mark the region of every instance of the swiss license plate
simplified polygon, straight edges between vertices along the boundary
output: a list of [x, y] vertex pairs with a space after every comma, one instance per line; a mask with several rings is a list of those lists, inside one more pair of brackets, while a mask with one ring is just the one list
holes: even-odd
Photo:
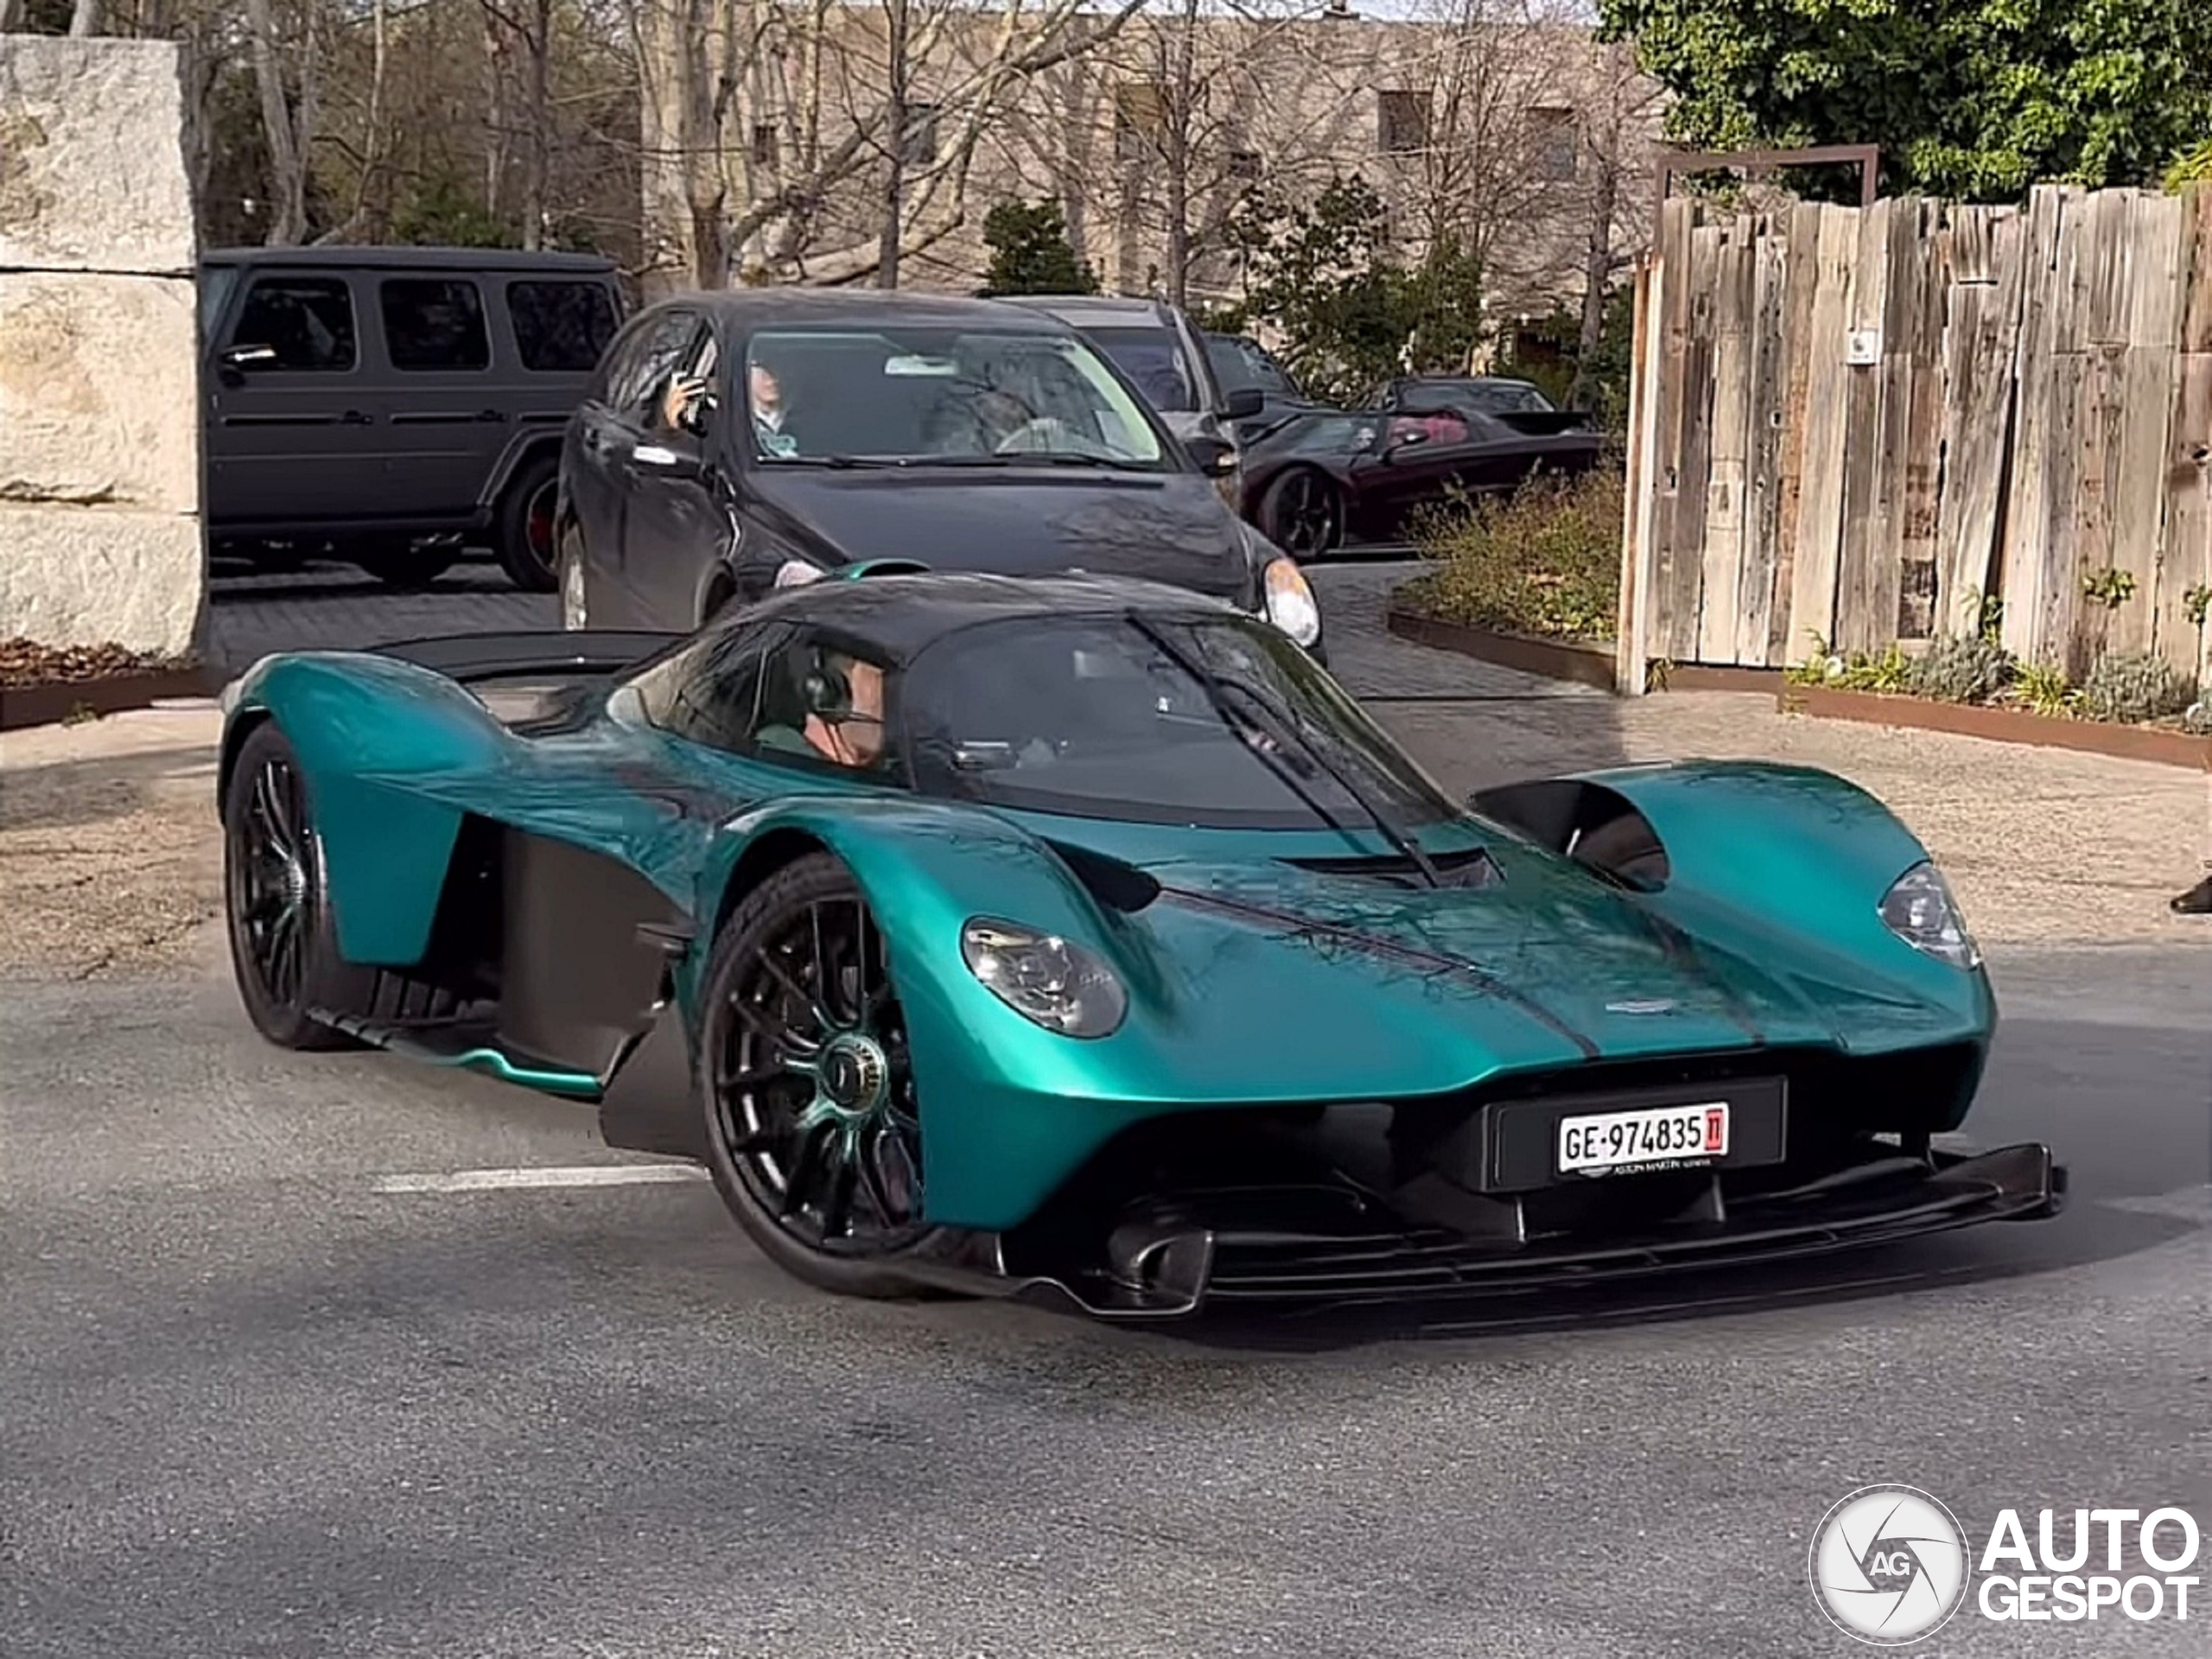
[[1729, 1149], [1730, 1112], [1726, 1102], [1709, 1102], [1564, 1117], [1558, 1125], [1557, 1167], [1560, 1173], [1668, 1167], [1724, 1157]]

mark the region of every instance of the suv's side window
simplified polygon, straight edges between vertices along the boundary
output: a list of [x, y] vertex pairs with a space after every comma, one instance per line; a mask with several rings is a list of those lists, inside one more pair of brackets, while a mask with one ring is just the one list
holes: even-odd
[[517, 280], [507, 283], [505, 293], [519, 356], [524, 369], [535, 372], [588, 372], [594, 368], [620, 327], [614, 303], [604, 283], [586, 280]]
[[463, 278], [392, 278], [379, 284], [379, 302], [388, 353], [393, 368], [406, 372], [474, 372], [490, 368], [490, 349], [480, 295], [474, 281]]
[[356, 328], [350, 289], [343, 277], [271, 276], [254, 279], [229, 342], [232, 352], [262, 346], [275, 356], [241, 365], [262, 372], [339, 372], [353, 371], [357, 363]]

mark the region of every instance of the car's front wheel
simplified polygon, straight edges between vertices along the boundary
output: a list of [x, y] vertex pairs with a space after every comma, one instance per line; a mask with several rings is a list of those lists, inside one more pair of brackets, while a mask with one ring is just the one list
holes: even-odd
[[702, 995], [697, 1074], [711, 1174], [728, 1206], [766, 1255], [798, 1277], [835, 1293], [880, 1299], [918, 1294], [898, 1264], [927, 1245], [938, 1231], [923, 1220], [921, 1117], [903, 1014], [881, 936], [857, 882], [837, 858], [823, 852], [800, 858], [772, 874], [739, 903], [717, 939]]
[[370, 973], [342, 963], [337, 951], [321, 842], [299, 761], [291, 744], [273, 723], [263, 723], [247, 735], [233, 764], [224, 801], [226, 910], [235, 980], [249, 1018], [264, 1037], [283, 1047], [310, 1050], [349, 1046], [353, 1039], [309, 1016], [316, 1005], [343, 1009], [365, 1002]]
[[1309, 467], [1294, 467], [1271, 480], [1262, 493], [1256, 515], [1259, 529], [1274, 543], [1301, 562], [1320, 556], [1336, 547], [1344, 535], [1345, 506], [1342, 492], [1326, 475]]

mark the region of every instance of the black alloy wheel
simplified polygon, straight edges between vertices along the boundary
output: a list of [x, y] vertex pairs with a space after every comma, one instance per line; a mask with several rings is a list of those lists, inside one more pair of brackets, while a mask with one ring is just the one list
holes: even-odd
[[250, 1020], [264, 1037], [284, 1047], [313, 1050], [353, 1046], [353, 1039], [308, 1016], [311, 1006], [348, 1007], [368, 976], [338, 959], [321, 844], [296, 753], [275, 724], [264, 724], [250, 734], [240, 749], [226, 791], [224, 817], [226, 907], [234, 976]]
[[792, 1274], [834, 1293], [878, 1298], [915, 1295], [919, 1289], [897, 1266], [938, 1232], [923, 1219], [921, 1119], [904, 1021], [880, 933], [855, 879], [832, 855], [806, 855], [778, 871], [741, 900], [721, 934], [709, 967], [702, 1014], [698, 1067], [711, 1172], [727, 1205], [764, 1253]]
[[1343, 493], [1331, 479], [1312, 467], [1296, 467], [1272, 480], [1263, 493], [1258, 515], [1261, 529], [1269, 540], [1300, 562], [1321, 556], [1334, 549], [1343, 538], [1345, 512]]

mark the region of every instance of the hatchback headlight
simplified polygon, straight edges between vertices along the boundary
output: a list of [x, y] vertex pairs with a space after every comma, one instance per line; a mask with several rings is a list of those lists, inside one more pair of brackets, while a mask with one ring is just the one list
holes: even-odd
[[1905, 872], [1885, 893], [1878, 907], [1881, 918], [1890, 930], [1916, 949], [1968, 971], [1981, 964], [1981, 954], [1943, 877], [1931, 862], [1923, 861]]
[[967, 922], [962, 931], [963, 958], [976, 977], [1010, 1007], [1044, 1028], [1077, 1039], [1103, 1037], [1118, 1027], [1127, 1010], [1126, 993], [1110, 968], [1095, 954], [1065, 938], [1009, 923], [979, 918]]
[[1263, 575], [1264, 605], [1268, 620], [1302, 647], [1312, 647], [1322, 633], [1319, 606], [1302, 570], [1292, 558], [1278, 556], [1267, 563]]

